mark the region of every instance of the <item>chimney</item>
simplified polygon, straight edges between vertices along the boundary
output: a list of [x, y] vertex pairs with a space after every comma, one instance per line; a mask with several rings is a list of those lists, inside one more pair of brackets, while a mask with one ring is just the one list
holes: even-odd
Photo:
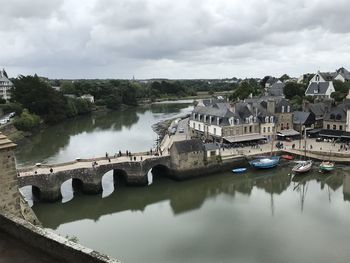
[[275, 100], [271, 99], [270, 98], [267, 102], [267, 112], [270, 114], [275, 114], [275, 107], [276, 105]]
[[310, 102], [306, 100], [304, 100], [302, 110], [305, 112], [309, 112], [310, 108]]

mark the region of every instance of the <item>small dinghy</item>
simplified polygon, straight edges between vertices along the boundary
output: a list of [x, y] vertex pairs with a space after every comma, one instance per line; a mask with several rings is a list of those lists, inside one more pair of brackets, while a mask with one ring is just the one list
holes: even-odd
[[291, 155], [282, 155], [281, 157], [286, 160], [292, 160], [295, 158]]
[[236, 173], [243, 173], [248, 169], [246, 168], [236, 168], [231, 170], [233, 171], [231, 172]]

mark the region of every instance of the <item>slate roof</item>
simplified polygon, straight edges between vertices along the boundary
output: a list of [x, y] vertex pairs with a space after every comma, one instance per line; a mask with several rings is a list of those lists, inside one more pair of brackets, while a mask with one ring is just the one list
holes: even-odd
[[271, 96], [284, 96], [284, 91], [285, 83], [274, 83], [268, 90], [268, 95]]
[[330, 110], [326, 112], [324, 119], [329, 121], [333, 121], [346, 122], [347, 114], [347, 110], [350, 109], [350, 103], [346, 102], [344, 103], [342, 103], [336, 106], [331, 108]]
[[346, 69], [343, 67], [339, 69], [338, 68], [337, 73], [343, 76], [345, 80], [350, 80], [350, 72]]
[[203, 143], [198, 139], [193, 139], [189, 140], [181, 141], [176, 141], [172, 144], [171, 148], [174, 147], [179, 154], [186, 153], [201, 151], [203, 151]]
[[310, 104], [309, 107], [309, 111], [313, 113], [317, 117], [323, 117], [325, 115], [326, 109], [327, 108], [325, 104], [321, 102], [317, 102], [319, 103]]
[[311, 113], [310, 112], [296, 111], [293, 114], [293, 123], [296, 124], [305, 124], [305, 123], [309, 117]]
[[220, 145], [217, 143], [208, 143], [204, 144], [204, 147], [206, 151], [210, 151], [220, 149]]
[[308, 87], [305, 93], [307, 95], [325, 95], [330, 85], [330, 82], [326, 81], [328, 82], [318, 82], [320, 83], [315, 82], [311, 82]]
[[336, 77], [337, 73], [335, 72], [318, 72], [318, 74], [320, 74], [325, 81], [331, 81]]

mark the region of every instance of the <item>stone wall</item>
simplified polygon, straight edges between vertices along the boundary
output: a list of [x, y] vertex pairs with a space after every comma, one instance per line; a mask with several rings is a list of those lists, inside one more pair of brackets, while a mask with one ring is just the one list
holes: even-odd
[[20, 209], [20, 196], [18, 188], [16, 168], [15, 165], [14, 149], [15, 145], [4, 136], [0, 132], [0, 210], [11, 213], [17, 216], [21, 216]]
[[[98, 252], [67, 240], [67, 239], [47, 230], [35, 226], [22, 219], [21, 219], [10, 214], [0, 212], [0, 230], [19, 240], [24, 242], [34, 249], [40, 250], [45, 255], [47, 255], [56, 259], [60, 262], [73, 263], [116, 263], [120, 261], [111, 258]], [[24, 258], [22, 262], [25, 262]]]

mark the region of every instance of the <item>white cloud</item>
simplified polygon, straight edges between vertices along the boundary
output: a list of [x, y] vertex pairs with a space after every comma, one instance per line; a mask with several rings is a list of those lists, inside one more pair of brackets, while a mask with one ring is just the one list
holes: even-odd
[[162, 77], [177, 78], [195, 78], [263, 76], [267, 74], [280, 75], [285, 72], [291, 75], [297, 75], [307, 71], [332, 70], [341, 66], [349, 67], [350, 16], [348, 16], [348, 2], [344, 0], [325, 1], [321, 0], [234, 0], [160, 0], [88, 0], [84, 1], [70, 0], [14, 0], [8, 1], [0, 0], [1, 9], [0, 14], [0, 66], [6, 67], [10, 75], [35, 73], [60, 78], [96, 78], [100, 77], [129, 78], [133, 75], [140, 78]]

